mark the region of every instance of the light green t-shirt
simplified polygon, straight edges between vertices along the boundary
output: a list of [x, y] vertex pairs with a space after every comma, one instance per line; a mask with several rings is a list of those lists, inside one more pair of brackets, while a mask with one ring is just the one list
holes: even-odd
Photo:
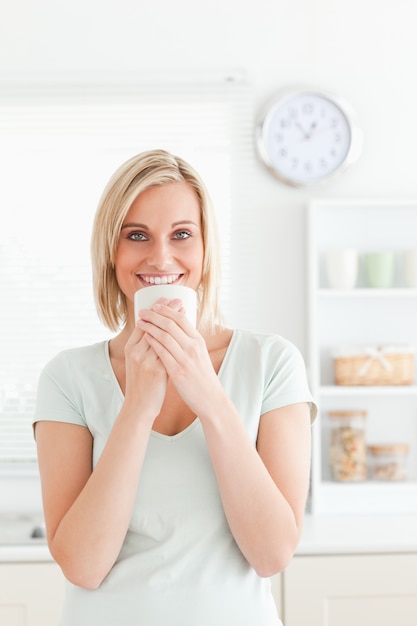
[[[167, 436], [152, 431], [142, 471], [133, 514], [125, 540], [115, 565], [97, 590], [85, 590], [68, 583], [61, 626], [279, 626], [280, 622], [271, 593], [269, 580], [258, 577], [238, 548], [227, 524], [202, 427], [198, 418], [187, 428], [175, 436]], [[281, 337], [235, 330], [218, 375], [225, 390], [235, 405], [255, 446], [260, 416], [267, 411], [289, 404], [309, 401], [313, 419], [316, 411], [307, 383], [304, 362], [296, 347]], [[64, 351], [49, 362], [41, 373], [38, 390], [35, 420], [50, 420], [73, 423], [88, 427], [94, 438], [93, 464], [97, 462], [123, 401], [123, 394], [112, 369], [107, 341], [82, 348]]]

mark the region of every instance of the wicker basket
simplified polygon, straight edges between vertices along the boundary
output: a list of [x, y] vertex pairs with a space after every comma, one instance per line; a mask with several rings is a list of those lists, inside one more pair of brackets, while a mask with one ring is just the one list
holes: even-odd
[[385, 347], [370, 346], [359, 348], [339, 348], [333, 353], [335, 376], [335, 384], [340, 385], [370, 385], [411, 385], [414, 381], [414, 352], [412, 347], [406, 346], [391, 346]]

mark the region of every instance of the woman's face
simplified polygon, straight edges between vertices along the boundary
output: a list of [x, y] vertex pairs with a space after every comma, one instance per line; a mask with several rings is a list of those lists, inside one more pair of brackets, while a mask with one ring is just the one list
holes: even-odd
[[196, 290], [201, 283], [204, 249], [201, 224], [201, 214], [199, 202], [195, 193], [188, 184], [181, 182], [174, 182], [150, 188], [140, 194], [132, 204], [124, 220], [117, 250], [115, 268], [117, 281], [127, 300], [129, 319], [133, 318], [133, 303], [134, 293], [139, 289], [154, 284], [179, 284], [188, 286]]

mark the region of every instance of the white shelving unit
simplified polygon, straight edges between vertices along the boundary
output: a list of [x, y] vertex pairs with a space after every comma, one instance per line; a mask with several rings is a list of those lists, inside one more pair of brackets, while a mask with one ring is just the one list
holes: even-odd
[[[308, 207], [307, 225], [308, 261], [308, 313], [309, 361], [312, 390], [319, 406], [319, 415], [313, 430], [313, 451], [311, 505], [313, 514], [417, 514], [417, 384], [400, 386], [335, 386], [332, 351], [336, 346], [385, 345], [411, 345], [417, 353], [417, 290], [405, 287], [402, 259], [404, 250], [417, 247], [417, 200], [312, 199]], [[366, 424], [366, 444], [407, 442], [410, 446], [407, 482], [379, 482], [368, 480], [360, 482], [337, 482], [331, 479], [329, 456], [328, 410], [363, 409], [367, 411]], [[354, 289], [345, 290], [330, 289], [327, 283], [324, 264], [324, 254], [329, 248], [354, 247], [360, 252], [360, 264], [357, 284]], [[386, 289], [368, 288], [362, 260], [366, 252], [389, 250], [396, 253], [396, 269], [392, 288]]]

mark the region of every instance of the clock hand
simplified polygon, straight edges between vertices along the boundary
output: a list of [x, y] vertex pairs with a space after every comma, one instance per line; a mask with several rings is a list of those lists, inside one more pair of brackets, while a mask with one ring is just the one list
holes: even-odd
[[303, 132], [303, 141], [310, 140], [312, 137], [317, 126], [318, 125], [316, 121], [314, 121], [310, 124], [310, 128], [308, 132], [297, 122], [295, 123], [298, 128]]
[[301, 131], [304, 137], [304, 139], [306, 139], [310, 136], [308, 134], [303, 127], [297, 120], [295, 123], [295, 124], [297, 128]]

